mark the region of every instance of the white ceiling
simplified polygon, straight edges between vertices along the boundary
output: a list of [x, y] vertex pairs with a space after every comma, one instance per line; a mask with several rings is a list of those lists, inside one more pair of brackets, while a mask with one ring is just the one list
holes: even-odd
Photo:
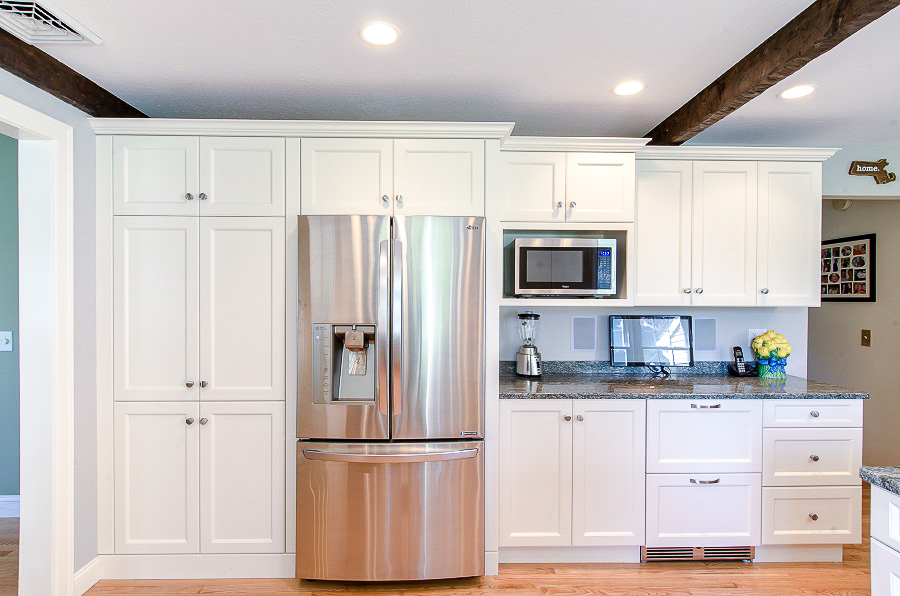
[[[515, 134], [637, 136], [644, 134], [810, 4], [813, 0], [690, 0], [330, 0], [182, 0], [162, 3], [149, 0], [56, 0], [56, 4], [105, 40], [102, 46], [41, 46], [44, 50], [153, 117], [319, 119], [488, 120], [517, 122]], [[400, 41], [391, 47], [370, 47], [356, 33], [361, 23], [385, 19], [402, 29]], [[645, 80], [649, 87], [640, 95], [623, 99], [609, 92], [614, 83], [633, 78]]]
[[[895, 9], [847, 39], [834, 49], [823, 55], [691, 140], [690, 144], [722, 144], [840, 146], [859, 144], [900, 144], [900, 9]], [[781, 91], [799, 83], [812, 83], [818, 87], [812, 95], [796, 100], [782, 100], [776, 95]]]

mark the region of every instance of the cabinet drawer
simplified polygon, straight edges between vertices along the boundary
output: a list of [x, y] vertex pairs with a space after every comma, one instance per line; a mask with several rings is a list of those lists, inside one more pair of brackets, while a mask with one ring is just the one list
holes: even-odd
[[871, 535], [885, 544], [900, 552], [900, 497], [883, 489], [873, 486], [871, 497]]
[[651, 547], [664, 546], [696, 547], [701, 546], [755, 546], [760, 544], [760, 474], [649, 474], [647, 478], [647, 493], [646, 545]]
[[871, 594], [878, 596], [900, 596], [900, 553], [884, 545], [877, 540], [871, 540]]
[[647, 473], [740, 473], [761, 471], [762, 408], [759, 400], [648, 400], [647, 457]]
[[861, 543], [861, 487], [793, 487], [789, 488], [763, 488], [763, 505], [762, 540], [764, 545], [809, 544], [834, 544]]
[[765, 427], [861, 427], [863, 418], [863, 407], [862, 400], [776, 400], [764, 402], [763, 422]]
[[772, 428], [764, 430], [763, 486], [854, 485], [862, 484], [857, 472], [862, 464], [862, 428], [803, 428], [781, 429]]

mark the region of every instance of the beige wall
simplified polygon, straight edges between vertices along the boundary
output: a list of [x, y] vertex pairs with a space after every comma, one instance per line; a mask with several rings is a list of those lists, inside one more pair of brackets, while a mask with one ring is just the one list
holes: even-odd
[[[865, 403], [864, 442], [864, 463], [868, 465], [900, 465], [900, 200], [858, 200], [845, 212], [836, 211], [827, 200], [823, 206], [823, 239], [872, 233], [876, 233], [876, 302], [824, 302], [822, 307], [809, 309], [809, 377], [869, 392], [872, 398]], [[872, 347], [861, 347], [860, 330], [872, 329]]]

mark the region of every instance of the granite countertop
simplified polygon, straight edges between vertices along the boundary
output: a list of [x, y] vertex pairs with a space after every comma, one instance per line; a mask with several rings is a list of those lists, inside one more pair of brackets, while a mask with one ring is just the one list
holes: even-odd
[[898, 495], [900, 495], [900, 467], [887, 467], [863, 466], [860, 470], [859, 475], [863, 480], [873, 485]]
[[781, 381], [770, 380], [757, 377], [735, 377], [724, 375], [697, 375], [673, 376], [665, 379], [646, 376], [590, 374], [575, 372], [544, 373], [542, 377], [535, 379], [520, 377], [507, 371], [502, 371], [500, 377], [500, 399], [595, 399], [599, 398], [612, 399], [867, 399], [869, 394], [793, 376]]

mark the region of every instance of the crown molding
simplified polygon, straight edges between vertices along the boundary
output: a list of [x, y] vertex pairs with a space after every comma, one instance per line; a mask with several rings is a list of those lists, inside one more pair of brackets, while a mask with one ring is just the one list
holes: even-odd
[[509, 122], [454, 122], [402, 121], [329, 121], [307, 120], [250, 120], [228, 119], [117, 119], [96, 118], [89, 121], [97, 135], [174, 135], [247, 136], [313, 137], [415, 138], [504, 139], [511, 134], [514, 124]]
[[833, 156], [840, 149], [834, 148], [779, 147], [705, 146], [682, 145], [678, 146], [649, 146], [639, 150], [636, 157], [640, 160], [651, 159], [682, 160], [738, 160], [761, 161], [815, 161], [822, 162]]
[[504, 139], [500, 147], [501, 151], [515, 151], [598, 152], [636, 152], [645, 146], [652, 139], [646, 138], [604, 137], [551, 137], [529, 136], [509, 136]]

